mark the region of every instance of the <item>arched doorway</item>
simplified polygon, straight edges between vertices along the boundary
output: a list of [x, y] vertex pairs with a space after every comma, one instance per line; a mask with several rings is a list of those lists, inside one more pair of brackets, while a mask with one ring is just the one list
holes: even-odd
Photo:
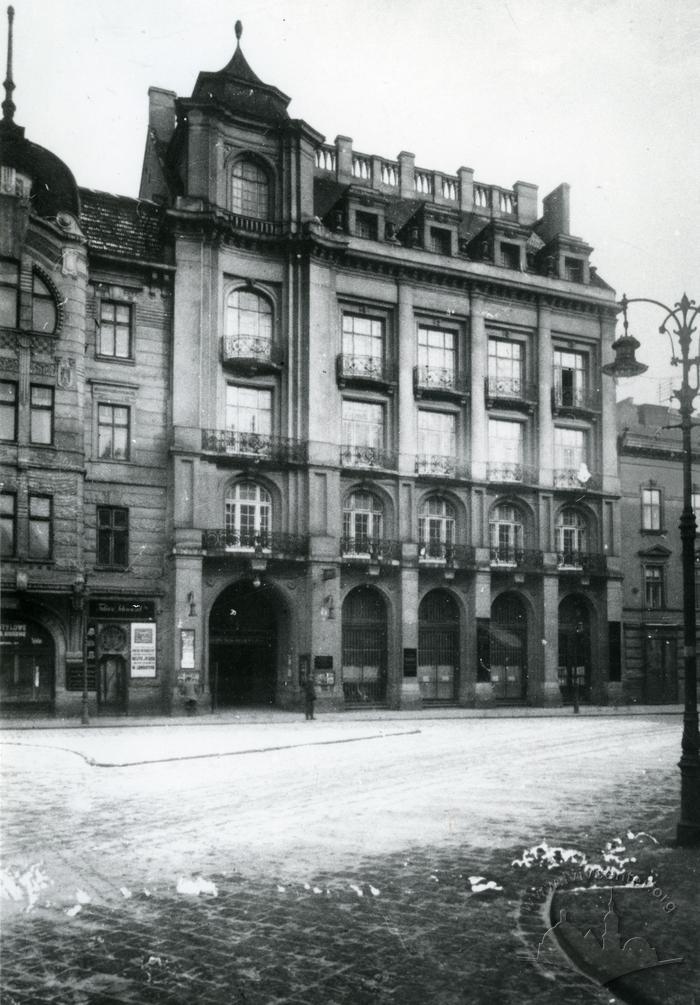
[[209, 620], [209, 676], [213, 707], [220, 708], [248, 705], [273, 705], [276, 697], [278, 624], [277, 613], [270, 587], [254, 585], [252, 581], [241, 581], [226, 588], [212, 607]]
[[385, 600], [377, 589], [367, 586], [359, 586], [352, 590], [345, 599], [342, 610], [342, 669], [344, 697], [347, 704], [383, 703], [386, 698], [387, 657], [387, 617]]
[[516, 593], [505, 593], [498, 596], [492, 604], [489, 637], [489, 656], [491, 683], [494, 687], [494, 698], [501, 700], [519, 701], [525, 698], [527, 690], [527, 612], [523, 601]]
[[564, 598], [559, 604], [559, 622], [558, 641], [559, 664], [558, 671], [563, 703], [574, 703], [576, 689], [578, 689], [577, 700], [582, 701], [589, 701], [591, 692], [590, 621], [588, 606], [581, 597], [571, 595]]
[[445, 589], [434, 589], [425, 596], [419, 606], [418, 665], [419, 684], [422, 698], [426, 701], [453, 701], [456, 696], [459, 666], [459, 611], [456, 601]]
[[0, 702], [5, 709], [35, 707], [49, 710], [53, 705], [54, 689], [55, 649], [53, 639], [49, 631], [37, 622], [20, 618], [3, 619], [0, 631], [2, 646], [0, 665]]

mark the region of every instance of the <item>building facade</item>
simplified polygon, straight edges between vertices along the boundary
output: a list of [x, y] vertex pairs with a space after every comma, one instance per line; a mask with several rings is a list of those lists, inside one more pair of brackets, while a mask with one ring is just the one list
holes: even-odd
[[[68, 169], [63, 204], [41, 207], [32, 195], [46, 180], [8, 114], [2, 127], [15, 146], [3, 145], [3, 210], [15, 221], [1, 253], [7, 290], [17, 289], [18, 313], [3, 319], [3, 385], [15, 418], [3, 457], [4, 617], [18, 665], [36, 655], [27, 639], [41, 627], [49, 668], [45, 698], [56, 711], [75, 707], [87, 665], [90, 702], [109, 710], [180, 709], [186, 680], [195, 680], [205, 708], [254, 703], [293, 707], [301, 701], [301, 678], [314, 673], [322, 707], [518, 704], [559, 704], [574, 697], [597, 702], [619, 699], [622, 603], [614, 390], [599, 368], [614, 338], [615, 294], [588, 263], [592, 248], [570, 233], [568, 185], [545, 196], [540, 215], [536, 186], [518, 181], [510, 190], [476, 181], [467, 167], [452, 175], [417, 167], [410, 152], [394, 160], [358, 153], [343, 135], [332, 143], [288, 112], [289, 98], [254, 75], [239, 43], [224, 70], [200, 74], [190, 98], [153, 87], [140, 194], [137, 201], [76, 188]], [[52, 392], [52, 440], [34, 443], [31, 418], [49, 397], [33, 396], [32, 366], [48, 366], [39, 384]], [[50, 332], [28, 313], [34, 275], [51, 291], [59, 318]], [[33, 495], [50, 498], [51, 549], [35, 557]]]
[[[666, 406], [649, 404], [636, 405], [631, 398], [618, 402], [623, 571], [624, 577], [623, 628], [623, 700], [628, 703], [657, 704], [682, 703], [684, 691], [682, 550], [679, 526], [683, 503], [683, 452], [679, 412]], [[700, 513], [700, 453], [693, 453], [694, 472], [693, 507], [696, 516]], [[696, 609], [700, 596], [700, 581], [696, 573]]]

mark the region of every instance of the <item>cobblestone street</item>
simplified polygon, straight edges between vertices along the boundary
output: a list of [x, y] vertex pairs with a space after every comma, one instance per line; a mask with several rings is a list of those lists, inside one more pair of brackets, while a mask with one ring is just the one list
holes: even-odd
[[[557, 866], [543, 861], [533, 870], [512, 864], [537, 843], [576, 848], [602, 864], [606, 843], [623, 837], [641, 875], [651, 868], [686, 912], [698, 909], [685, 887], [697, 888], [697, 855], [686, 860], [683, 873], [665, 870], [663, 854], [647, 866], [644, 856], [671, 835], [677, 800], [678, 721], [674, 716], [637, 719], [343, 722], [257, 724], [5, 732], [3, 748], [3, 1005], [191, 1002], [306, 1005], [352, 1003], [599, 1003], [624, 1000], [571, 970], [538, 964], [536, 948], [548, 926], [541, 886]], [[693, 1001], [697, 972], [680, 973], [684, 1005]]]

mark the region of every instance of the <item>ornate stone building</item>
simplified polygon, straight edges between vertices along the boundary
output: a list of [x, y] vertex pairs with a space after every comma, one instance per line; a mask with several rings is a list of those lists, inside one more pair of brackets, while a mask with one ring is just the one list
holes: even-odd
[[[583, 700], [619, 698], [622, 603], [614, 390], [599, 370], [614, 338], [615, 294], [588, 263], [592, 248], [569, 232], [569, 188], [563, 184], [539, 203], [535, 185], [517, 181], [510, 190], [476, 180], [468, 167], [451, 174], [417, 167], [410, 152], [393, 159], [356, 152], [347, 136], [329, 143], [304, 121], [289, 117], [287, 96], [256, 78], [242, 54], [239, 42], [226, 68], [200, 74], [190, 98], [152, 87], [147, 145], [138, 201], [77, 189], [64, 165], [66, 196], [44, 208], [32, 196], [46, 179], [22, 136], [3, 148], [3, 211], [13, 218], [12, 239], [1, 247], [6, 290], [16, 290], [21, 313], [3, 318], [3, 382], [17, 426], [2, 460], [3, 504], [8, 507], [5, 570], [8, 624], [43, 625], [49, 662], [46, 695], [56, 709], [69, 709], [86, 629], [91, 687], [101, 709], [180, 708], [183, 681], [195, 677], [207, 708], [252, 703], [295, 706], [304, 673], [315, 673], [322, 706], [527, 703], [541, 705], [571, 700], [576, 675]], [[38, 560], [31, 554], [33, 485], [52, 500], [53, 546]], [[40, 446], [31, 440], [33, 383], [53, 391], [53, 439]], [[38, 279], [53, 296], [58, 321], [50, 332], [27, 312]], [[5, 114], [3, 133], [15, 136], [12, 115]], [[73, 361], [69, 387], [62, 384], [66, 359]], [[50, 368], [40, 381], [30, 374], [39, 363]]]

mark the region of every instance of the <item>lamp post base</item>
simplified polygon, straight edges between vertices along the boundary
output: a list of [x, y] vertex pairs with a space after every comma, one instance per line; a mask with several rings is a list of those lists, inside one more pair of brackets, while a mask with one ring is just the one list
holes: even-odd
[[700, 845], [700, 759], [696, 754], [684, 755], [679, 762], [681, 773], [681, 818], [677, 826], [677, 844], [681, 846], [695, 846]]
[[87, 699], [83, 698], [81, 709], [81, 725], [89, 725], [90, 723], [88, 704]]

